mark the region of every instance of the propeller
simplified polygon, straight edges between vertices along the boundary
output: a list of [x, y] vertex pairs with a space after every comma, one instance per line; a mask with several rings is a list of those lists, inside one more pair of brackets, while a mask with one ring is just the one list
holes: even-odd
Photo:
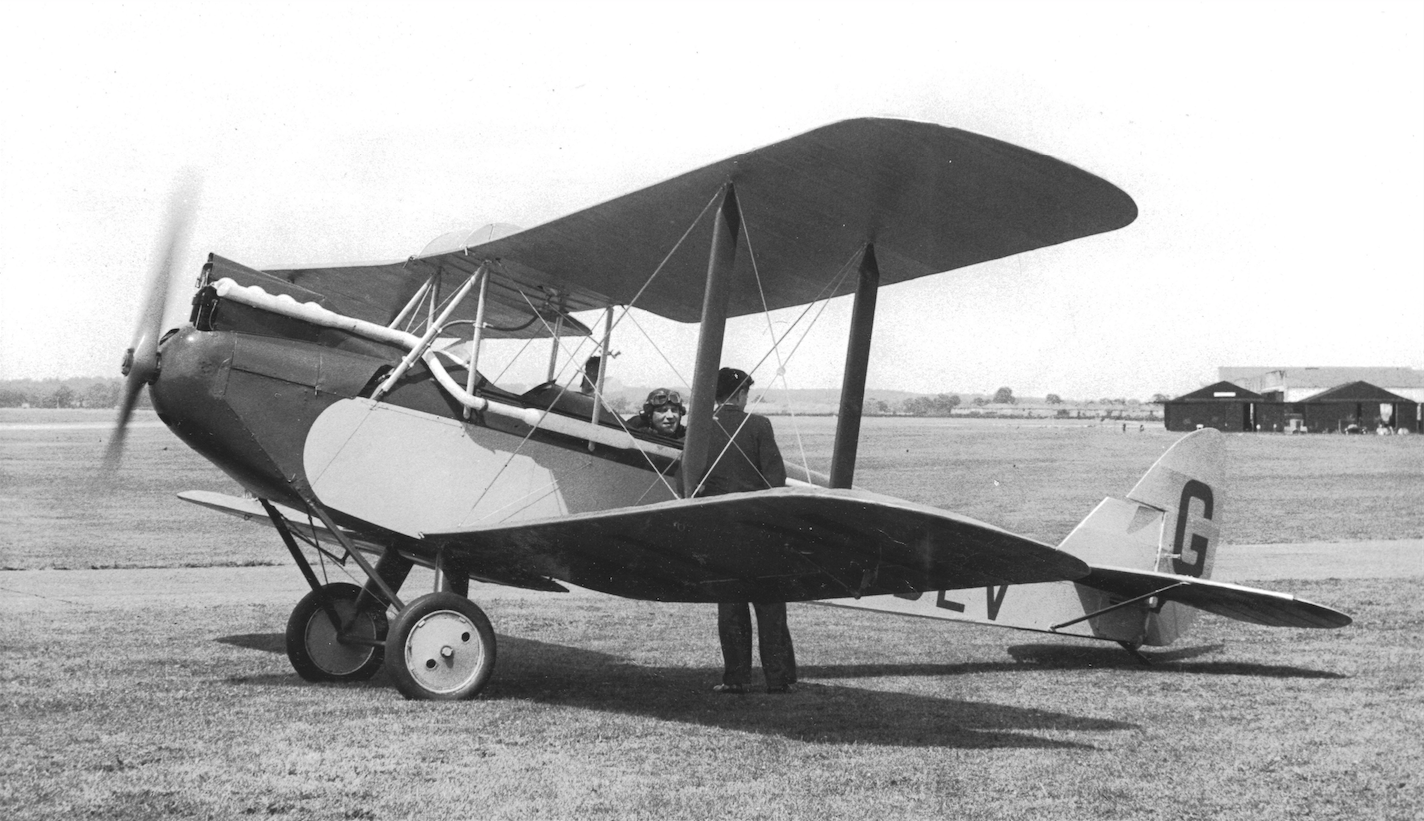
[[159, 369], [159, 339], [163, 331], [163, 322], [171, 285], [177, 273], [178, 258], [186, 241], [197, 199], [199, 186], [196, 177], [187, 174], [177, 183], [169, 200], [167, 220], [160, 238], [154, 267], [150, 270], [144, 293], [144, 299], [132, 343], [125, 353], [121, 369], [126, 379], [115, 425], [104, 459], [104, 467], [107, 472], [115, 471], [121, 461], [129, 421], [143, 387], [157, 378]]

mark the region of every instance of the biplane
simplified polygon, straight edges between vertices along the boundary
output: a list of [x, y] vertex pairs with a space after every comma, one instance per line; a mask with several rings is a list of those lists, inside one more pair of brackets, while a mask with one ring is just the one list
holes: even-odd
[[[415, 256], [386, 264], [258, 269], [212, 254], [203, 266], [187, 324], [164, 331], [162, 313], [187, 212], [176, 205], [135, 341], [125, 358], [126, 388], [108, 458], [117, 464], [134, 401], [146, 385], [158, 416], [179, 438], [239, 483], [246, 495], [183, 493], [188, 501], [272, 525], [312, 589], [293, 609], [286, 630], [287, 655], [298, 674], [311, 681], [360, 681], [384, 666], [408, 698], [452, 700], [476, 696], [495, 668], [496, 644], [490, 621], [469, 596], [470, 580], [558, 593], [573, 585], [620, 596], [668, 602], [817, 601], [974, 620], [1119, 641], [1130, 649], [1174, 639], [1194, 608], [1265, 624], [1336, 628], [1349, 617], [1294, 597], [1208, 581], [1220, 520], [1220, 459], [1212, 431], [1193, 434], [1174, 447], [1126, 499], [1105, 501], [1062, 545], [1050, 545], [950, 512], [853, 487], [862, 406], [878, 288], [1122, 228], [1138, 215], [1133, 199], [1109, 182], [1054, 158], [962, 130], [899, 119], [857, 119], [828, 125], [524, 230], [502, 224], [440, 237]], [[853, 298], [840, 410], [829, 475], [787, 462], [788, 486], [760, 492], [697, 496], [708, 469], [727, 454], [709, 450], [714, 388], [728, 319], [838, 298]], [[630, 429], [605, 401], [607, 366], [584, 376], [568, 368], [590, 349], [609, 364], [611, 333], [632, 308], [698, 326], [684, 440]], [[529, 390], [503, 385], [492, 352], [506, 342], [550, 344], [547, 380]], [[321, 583], [307, 549], [355, 564], [363, 583]], [[402, 587], [416, 565], [434, 569], [434, 588], [415, 596]], [[982, 590], [988, 608], [970, 605]]]

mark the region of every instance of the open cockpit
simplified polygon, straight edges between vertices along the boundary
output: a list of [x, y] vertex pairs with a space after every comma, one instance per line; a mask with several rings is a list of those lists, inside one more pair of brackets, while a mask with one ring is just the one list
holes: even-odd
[[[682, 442], [629, 427], [604, 398], [605, 377], [614, 308], [606, 299], [589, 293], [572, 293], [529, 278], [509, 275], [497, 260], [457, 267], [416, 257], [397, 265], [370, 266], [360, 292], [314, 292], [287, 271], [259, 271], [213, 254], [204, 267], [190, 320], [197, 331], [230, 331], [305, 343], [372, 359], [370, 378], [358, 396], [380, 401], [404, 384], [432, 383], [449, 404], [448, 413], [470, 421], [496, 417], [535, 430], [588, 441], [590, 449], [597, 446], [644, 453], [661, 470], [681, 455]], [[531, 346], [542, 339], [549, 343], [545, 379], [529, 389], [503, 381], [514, 359], [540, 355]], [[400, 282], [416, 284], [395, 316], [385, 317], [377, 306], [390, 303], [388, 289]], [[573, 308], [602, 311], [602, 337], [573, 315]], [[422, 280], [410, 276], [412, 269], [428, 275]], [[522, 346], [510, 350], [508, 340], [523, 341]]]

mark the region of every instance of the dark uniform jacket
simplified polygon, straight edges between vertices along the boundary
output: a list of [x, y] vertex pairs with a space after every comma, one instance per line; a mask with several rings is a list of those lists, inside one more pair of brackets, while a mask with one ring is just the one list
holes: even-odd
[[715, 424], [711, 426], [708, 459], [712, 468], [705, 478], [700, 495], [707, 496], [765, 489], [784, 486], [786, 479], [785, 467], [775, 440], [770, 420], [757, 414], [749, 414], [733, 405], [724, 405], [714, 414]]

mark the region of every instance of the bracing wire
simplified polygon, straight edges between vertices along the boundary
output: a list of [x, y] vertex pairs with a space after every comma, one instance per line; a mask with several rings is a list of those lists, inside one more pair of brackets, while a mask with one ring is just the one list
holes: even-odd
[[[719, 192], [711, 197], [697, 216], [692, 219], [678, 240], [662, 259], [627, 304], [622, 306], [623, 310], [609, 328], [609, 334], [619, 326], [624, 318], [629, 316], [631, 310], [652, 283], [662, 272], [670, 260], [685, 242], [687, 238], [717, 200]], [[577, 358], [578, 351], [582, 349], [582, 341], [571, 353], [559, 337], [553, 334], [553, 329], [533, 305], [527, 294], [520, 290], [518, 292], [534, 314], [554, 336], [556, 343], [569, 358], [558, 373], [558, 378], [554, 381], [560, 381], [568, 365]], [[520, 349], [519, 355], [523, 353], [524, 348]]]
[[[632, 318], [631, 311], [641, 297], [665, 268], [670, 259], [674, 256], [721, 195], [723, 191], [719, 191], [712, 195], [696, 217], [692, 219], [678, 240], [662, 259], [632, 298], [626, 305], [622, 306], [622, 310], [609, 329], [609, 336], [619, 326], [624, 318], [631, 318], [635, 325], [638, 325], [636, 319]], [[648, 464], [660, 478], [661, 482], [676, 496], [676, 491], [648, 455], [640, 450]], [[560, 369], [556, 382], [561, 381], [565, 370], [577, 357], [578, 351], [582, 349], [582, 341], [567, 358], [564, 366]], [[544, 325], [552, 331], [548, 323], [534, 308], [527, 295], [522, 290], [518, 292], [521, 296]], [[624, 431], [628, 432], [625, 423], [616, 413], [611, 416]], [[532, 428], [526, 435], [515, 452], [516, 455], [532, 435]], [[562, 351], [570, 353], [557, 336], [555, 338]], [[567, 391], [569, 385], [563, 385], [555, 401]], [[653, 341], [649, 335], [639, 327], [645, 337], [651, 342]], [[654, 342], [654, 348], [667, 361], [665, 357]], [[674, 366], [673, 370], [681, 380], [681, 375]], [[519, 354], [523, 353], [523, 347]], [[499, 375], [503, 376], [504, 371]], [[507, 372], [508, 364], [505, 369]]]
[[[637, 326], [637, 322], [631, 313], [638, 301], [664, 269], [669, 261], [677, 252], [718, 199], [722, 192], [720, 190], [711, 197], [698, 214], [690, 222], [678, 240], [662, 259], [632, 298], [625, 304], [621, 306], [622, 310], [614, 320], [608, 331], [609, 335], [620, 326], [625, 318], [629, 319]], [[667, 361], [661, 350], [647, 333], [642, 332], [662, 358]], [[673, 367], [674, 374], [682, 381], [682, 375]]]
[[495, 377], [492, 381], [496, 383], [500, 382], [513, 364], [519, 360], [535, 338], [530, 336], [524, 343], [516, 354], [506, 363], [504, 367]]
[[[779, 377], [784, 390], [790, 391], [789, 381], [786, 376], [786, 362], [781, 357], [779, 344], [770, 316], [770, 310], [766, 300], [764, 286], [760, 276], [756, 253], [753, 246], [750, 228], [746, 224], [744, 219], [743, 228], [749, 257], [763, 310], [763, 315], [767, 325], [768, 335], [772, 340], [772, 351], [777, 357], [777, 366], [776, 376]], [[798, 419], [793, 409], [791, 412], [792, 426], [796, 439], [797, 450], [807, 477], [811, 475], [805, 448], [801, 435]]]
[[[817, 295], [778, 337], [771, 323], [765, 293], [749, 231], [743, 217], [743, 230], [764, 313], [772, 340], [771, 349], [753, 366], [753, 371], [760, 368], [770, 357], [775, 356], [777, 361], [777, 373], [784, 388], [789, 389], [789, 384], [785, 374], [786, 367], [822, 314], [828, 302], [827, 294], [834, 294], [842, 285], [854, 255], [831, 277]], [[629, 302], [622, 306], [622, 310], [609, 328], [609, 332], [618, 327], [625, 318], [631, 320], [640, 333], [653, 344], [654, 349], [680, 380], [686, 381], [680, 372], [661, 350], [631, 312], [640, 298], [663, 271], [671, 259], [686, 241], [688, 237], [722, 195], [723, 191], [719, 190], [707, 202], [696, 217], [692, 219], [678, 240], [662, 259]], [[550, 332], [559, 350], [566, 355], [565, 365], [558, 371], [557, 383], [561, 383], [570, 364], [575, 361], [584, 344], [582, 340], [571, 350], [538, 311], [534, 307], [527, 294], [520, 290], [520, 294], [536, 317]], [[781, 346], [808, 315], [817, 303], [821, 305], [801, 334], [800, 338], [784, 358], [781, 353]], [[803, 468], [810, 474], [804, 445], [794, 412], [793, 423]], [[508, 467], [530, 439], [535, 429], [531, 428], [501, 468], [500, 474]], [[668, 490], [676, 495], [676, 491], [644, 451], [643, 456]], [[532, 341], [532, 337], [496, 377], [496, 381], [502, 378], [514, 361], [519, 359]], [[612, 414], [611, 418], [627, 433], [627, 426], [618, 414]], [[568, 390], [572, 383], [561, 385], [555, 402]], [[714, 466], [728, 451], [724, 449], [713, 462]], [[485, 496], [483, 492], [475, 505]], [[656, 481], [649, 488], [656, 487]]]
[[683, 384], [689, 383], [680, 371], [666, 356], [649, 333], [641, 326], [633, 315], [629, 314], [628, 317], [633, 324], [642, 334], [645, 339], [650, 343], [652, 347], [673, 372], [675, 377]]
[[[642, 295], [663, 270], [667, 263], [682, 245], [687, 238], [717, 200], [721, 192], [720, 190], [712, 196], [699, 213], [688, 225], [676, 244], [672, 247], [638, 291], [625, 307], [625, 312], [635, 306]], [[614, 321], [615, 330], [619, 321]]]
[[[692, 219], [678, 240], [661, 260], [630, 301], [621, 307], [623, 309], [610, 328], [609, 333], [617, 328], [625, 317], [629, 317], [631, 310], [646, 291], [663, 271], [670, 260], [677, 252], [710, 209], [717, 201], [722, 192], [720, 190], [712, 195], [696, 217]], [[495, 378], [496, 383], [522, 355], [532, 341], [532, 337]], [[519, 290], [520, 295], [543, 324], [552, 331], [547, 321], [540, 315], [524, 292]], [[558, 374], [561, 380], [563, 372], [562, 368]], [[567, 351], [560, 341], [561, 350]], [[573, 356], [576, 358], [577, 348]], [[644, 331], [644, 337], [648, 336]], [[579, 348], [583, 347], [581, 342]]]
[[[564, 365], [560, 368], [555, 383], [561, 383], [566, 370], [577, 358], [584, 345], [585, 340], [580, 340], [571, 352], [563, 343], [561, 336], [552, 336], [563, 352], [567, 354]], [[519, 443], [496, 473], [495, 481], [504, 473], [530, 440], [537, 428], [531, 427], [524, 435]], [[639, 449], [640, 453], [649, 466], [673, 495], [677, 495], [675, 490], [647, 453]], [[553, 335], [555, 330], [535, 307], [523, 290], [518, 292], [532, 311]], [[492, 480], [472, 503], [472, 508], [478, 506], [495, 484]], [[560, 384], [560, 389], [552, 402], [557, 402], [569, 389], [571, 383]], [[618, 414], [610, 414], [610, 418], [615, 421], [625, 433], [629, 433], [625, 424]]]
[[[751, 236], [751, 232], [743, 210], [742, 230], [763, 309], [763, 315], [767, 322], [769, 334], [772, 340], [772, 352], [776, 352], [778, 363], [777, 375], [781, 376], [783, 385], [786, 386], [784, 363], [779, 354], [779, 343], [770, 320], [770, 313], [766, 300]], [[735, 446], [745, 460], [760, 472], [759, 467], [736, 443], [736, 437], [749, 419], [747, 414], [731, 435], [727, 443], [708, 467], [700, 479], [694, 494], [700, 493], [713, 468], [717, 465], [731, 447]], [[798, 429], [797, 440], [803, 464], [809, 477], [809, 468], [806, 464], [804, 447], [801, 443]], [[793, 427], [796, 419], [793, 413]]]
[[[753, 367], [753, 372], [775, 353], [778, 361], [778, 375], [782, 377], [783, 386], [787, 384], [784, 373], [786, 367], [824, 311], [830, 300], [840, 288], [848, 275], [852, 263], [863, 249], [857, 249], [828, 280], [816, 297], [803, 310], [780, 337], [776, 336], [770, 322], [769, 313], [750, 236], [750, 231], [744, 219], [743, 229], [753, 270], [772, 337], [772, 348]], [[741, 448], [735, 444], [735, 438], [747, 421], [749, 414], [740, 424], [720, 453], [713, 459], [700, 479], [693, 495], [700, 493], [712, 469], [725, 455], [731, 447], [736, 446], [738, 451], [750, 464], [755, 464]], [[800, 323], [817, 303], [821, 305], [784, 361], [780, 355], [780, 345]], [[801, 452], [803, 467], [810, 477], [809, 466], [806, 461], [804, 445], [793, 412], [793, 426], [796, 431], [798, 448]]]

